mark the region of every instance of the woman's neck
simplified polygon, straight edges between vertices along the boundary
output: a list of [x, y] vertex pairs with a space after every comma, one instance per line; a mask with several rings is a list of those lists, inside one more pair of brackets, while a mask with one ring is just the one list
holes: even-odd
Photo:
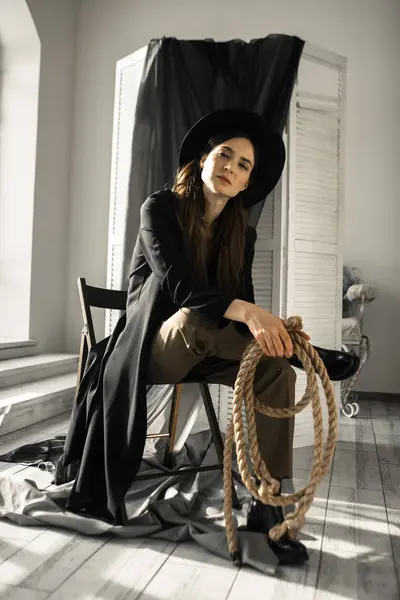
[[205, 200], [205, 212], [202, 219], [204, 224], [211, 225], [219, 216], [222, 212], [229, 199], [229, 198], [220, 194], [216, 194], [212, 192], [203, 184], [203, 192]]

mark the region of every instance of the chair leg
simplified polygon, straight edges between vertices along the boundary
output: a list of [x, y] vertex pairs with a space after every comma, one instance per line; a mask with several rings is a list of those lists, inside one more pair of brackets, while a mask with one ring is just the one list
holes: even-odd
[[[219, 462], [223, 465], [224, 455], [224, 446], [217, 418], [214, 409], [210, 392], [207, 383], [200, 382], [199, 384], [211, 432]], [[233, 479], [232, 480], [232, 503], [235, 508], [240, 508], [240, 504], [237, 497]]]
[[169, 424], [169, 438], [168, 443], [166, 446], [164, 457], [164, 466], [171, 468], [172, 466], [172, 457], [175, 444], [180, 402], [182, 388], [181, 384], [176, 384], [174, 387], [173, 397], [172, 397], [170, 417]]
[[116, 518], [116, 525], [126, 526], [128, 523], [128, 518], [126, 509], [125, 498], [117, 511]]

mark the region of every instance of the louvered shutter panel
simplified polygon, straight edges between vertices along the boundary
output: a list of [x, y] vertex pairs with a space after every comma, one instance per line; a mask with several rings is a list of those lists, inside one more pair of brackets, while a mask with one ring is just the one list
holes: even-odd
[[271, 311], [273, 304], [273, 282], [274, 260], [274, 247], [273, 247], [275, 223], [274, 218], [275, 195], [271, 194], [266, 200], [257, 225], [257, 237], [252, 275], [255, 295], [255, 302], [267, 310]]
[[[128, 191], [131, 161], [131, 148], [134, 124], [135, 110], [147, 47], [144, 47], [131, 55], [119, 61], [116, 68], [112, 154], [108, 251], [107, 288], [116, 289], [121, 289], [123, 285], [123, 257], [124, 229], [127, 207]], [[119, 311], [106, 311], [106, 335], [111, 333], [120, 315]]]
[[[341, 88], [343, 75], [340, 71], [321, 65], [302, 65], [306, 72], [302, 87], [301, 70], [292, 103], [289, 134], [291, 180], [289, 186], [288, 255], [288, 283], [287, 314], [302, 316], [304, 330], [311, 335], [311, 342], [315, 345], [333, 349], [340, 347], [342, 264], [340, 236], [341, 182]], [[296, 416], [294, 447], [313, 444], [313, 421], [310, 407]], [[311, 80], [311, 71], [317, 69], [324, 72], [320, 79], [322, 90], [307, 91], [307, 82]], [[296, 403], [300, 400], [305, 391], [306, 379], [302, 370], [297, 370]], [[336, 398], [339, 402], [340, 386], [335, 385]], [[327, 425], [327, 413], [324, 402], [324, 421]], [[318, 78], [312, 78], [314, 88], [318, 84]], [[321, 398], [325, 397], [320, 385]], [[332, 93], [334, 87], [337, 93]]]

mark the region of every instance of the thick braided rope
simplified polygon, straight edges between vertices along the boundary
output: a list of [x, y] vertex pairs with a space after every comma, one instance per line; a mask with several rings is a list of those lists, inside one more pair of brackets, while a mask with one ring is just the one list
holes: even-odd
[[[316, 488], [326, 473], [335, 451], [338, 427], [335, 395], [324, 365], [317, 352], [298, 332], [303, 327], [300, 317], [292, 317], [283, 323], [292, 339], [294, 352], [302, 363], [307, 377], [307, 385], [303, 398], [293, 408], [277, 409], [262, 405], [254, 395], [253, 389], [256, 367], [264, 353], [256, 340], [250, 342], [243, 355], [234, 388], [232, 419], [227, 428], [224, 452], [224, 513], [227, 539], [230, 554], [235, 564], [240, 564], [240, 556], [233, 524], [232, 503], [232, 480], [231, 473], [233, 440], [235, 439], [238, 466], [243, 482], [252, 496], [266, 504], [285, 506], [297, 503], [296, 512], [287, 514], [284, 522], [270, 530], [269, 535], [271, 539], [278, 540], [287, 530], [293, 539], [303, 526], [306, 514], [313, 501]], [[259, 452], [255, 419], [255, 409], [273, 418], [289, 418], [303, 410], [311, 402], [314, 426], [314, 449], [310, 479], [307, 486], [292, 494], [278, 496], [279, 482], [272, 477]], [[324, 451], [323, 444], [323, 418], [316, 373], [320, 378], [326, 398], [329, 423], [328, 433]], [[248, 428], [249, 453], [247, 449], [242, 416], [242, 402], [244, 403]], [[252, 470], [261, 483], [258, 487], [249, 471], [248, 454], [250, 455]]]

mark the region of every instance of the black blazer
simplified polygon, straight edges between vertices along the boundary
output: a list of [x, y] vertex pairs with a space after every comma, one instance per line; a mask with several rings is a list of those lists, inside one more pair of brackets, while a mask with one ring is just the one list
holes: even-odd
[[[175, 210], [175, 197], [169, 189], [152, 194], [142, 205], [140, 213], [140, 226], [131, 262], [126, 314], [120, 320], [110, 338], [99, 343], [93, 350], [74, 405], [63, 455], [60, 460], [60, 472], [73, 463], [80, 466], [66, 506], [77, 513], [83, 511], [114, 523], [119, 523], [119, 509], [127, 491], [134, 480], [142, 459], [147, 429], [146, 396], [146, 372], [153, 339], [162, 322], [183, 306], [201, 313], [221, 328], [230, 323], [223, 315], [230, 304], [237, 296], [254, 303], [254, 294], [251, 274], [256, 236], [255, 228], [248, 227], [246, 239], [245, 262], [242, 274], [244, 292], [239, 295], [222, 294], [210, 287], [206, 288], [197, 281], [185, 255], [182, 236]], [[247, 329], [244, 324], [234, 322], [236, 327]]]

